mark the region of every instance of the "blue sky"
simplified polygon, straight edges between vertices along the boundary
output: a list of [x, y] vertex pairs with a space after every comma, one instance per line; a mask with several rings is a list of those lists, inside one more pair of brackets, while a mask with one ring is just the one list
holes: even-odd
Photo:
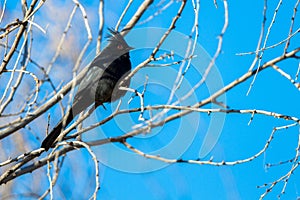
[[[277, 163], [294, 158], [299, 134], [299, 126], [294, 127], [276, 132], [269, 148], [264, 154], [250, 162], [238, 165], [217, 167], [208, 165], [196, 165], [181, 163], [170, 165], [159, 161], [146, 159], [138, 155], [134, 155], [119, 144], [110, 144], [94, 149], [100, 161], [100, 175], [101, 189], [97, 192], [99, 199], [241, 199], [257, 199], [264, 193], [266, 188], [256, 188], [258, 186], [275, 181], [290, 170], [292, 163], [266, 168], [266, 163]], [[215, 69], [222, 79], [218, 81], [215, 75], [209, 78], [216, 80], [215, 89], [228, 84], [247, 72], [255, 55], [237, 56], [236, 54], [255, 50], [261, 29], [264, 1], [248, 1], [229, 2], [229, 26], [223, 38], [222, 52], [216, 61]], [[214, 161], [232, 161], [251, 157], [263, 148], [274, 127], [287, 125], [293, 122], [267, 116], [255, 115], [250, 125], [248, 125], [251, 115], [227, 114], [215, 146], [201, 160], [209, 160], [212, 156]], [[168, 158], [197, 159], [212, 118], [219, 117], [218, 114], [193, 114], [169, 123], [162, 128], [154, 129], [150, 135], [141, 135], [127, 142], [148, 153], [159, 153]], [[226, 93], [226, 104], [232, 109], [259, 109], [299, 117], [299, 91], [286, 79], [272, 69], [267, 69], [258, 75], [248, 96], [246, 95], [253, 77]], [[94, 190], [94, 164], [86, 150], [80, 152], [73, 152], [66, 157], [55, 191], [56, 195], [64, 193], [65, 199], [88, 198]], [[224, 10], [222, 1], [218, 1], [217, 10], [212, 1], [201, 1], [199, 16], [199, 33], [198, 44], [201, 50], [197, 58], [204, 59], [214, 55], [218, 44], [218, 36], [224, 24]], [[128, 44], [137, 48], [130, 53], [134, 68], [146, 58], [151, 49], [142, 49], [141, 43], [147, 43], [157, 35], [149, 32], [150, 28], [166, 30], [181, 3], [175, 1], [169, 8], [146, 23], [137, 25], [126, 37]], [[167, 101], [168, 81], [173, 80], [174, 74], [178, 69], [177, 65], [169, 68], [144, 69], [132, 83], [143, 85], [145, 75], [149, 76], [148, 96], [145, 96], [145, 105], [157, 105]], [[283, 1], [266, 46], [275, 44], [287, 37], [294, 6], [297, 1]], [[120, 135], [129, 130], [137, 121], [138, 113], [120, 117], [88, 134], [86, 139]], [[114, 27], [127, 3], [111, 1], [105, 1], [105, 28]], [[90, 53], [95, 49], [98, 26], [97, 12], [99, 2], [84, 1], [83, 4], [88, 14], [93, 36]], [[191, 2], [188, 0], [187, 6], [177, 24], [175, 31], [183, 35], [190, 35], [194, 18]], [[61, 58], [55, 66], [57, 70], [67, 64], [86, 40], [86, 33], [82, 31], [83, 23], [74, 22], [71, 28], [83, 34], [77, 39], [79, 44], [74, 44], [74, 51], [66, 59]], [[282, 199], [296, 199], [300, 190], [299, 173], [297, 169], [289, 180]], [[197, 70], [204, 67], [207, 61], [201, 61], [192, 66], [186, 77], [182, 90], [186, 90], [201, 78]], [[294, 59], [277, 64], [294, 78], [300, 62]], [[50, 26], [48, 34], [56, 32], [60, 37], [59, 31], [55, 30], [56, 21], [42, 21], [46, 14], [42, 8], [36, 19], [42, 27]], [[284, 44], [265, 52], [261, 64], [281, 55]], [[206, 85], [195, 91], [195, 99], [188, 99], [194, 103], [208, 96], [210, 86]], [[102, 119], [111, 113], [116, 103], [106, 109], [98, 108], [89, 123], [96, 119]], [[269, 25], [278, 2], [268, 1], [266, 29]], [[282, 189], [283, 182], [279, 182], [265, 199], [275, 199]], [[48, 35], [44, 35], [36, 31], [36, 46], [45, 45]], [[58, 85], [62, 78], [70, 79], [72, 74], [67, 75], [51, 72], [54, 82]], [[125, 25], [140, 3], [135, 1], [121, 24]], [[141, 22], [158, 10], [152, 5], [141, 19]], [[41, 60], [46, 66], [54, 52], [45, 52]], [[291, 41], [290, 50], [298, 47], [300, 39], [298, 34]], [[73, 4], [63, 0], [64, 12], [70, 14]], [[136, 97], [128, 107], [132, 108], [138, 106], [139, 102]], [[175, 39], [170, 41], [177, 47], [183, 45], [181, 41]], [[57, 106], [51, 109], [51, 114], [59, 114]], [[296, 16], [294, 31], [299, 28], [299, 20]], [[47, 180], [45, 176], [40, 182], [47, 188]], [[40, 52], [39, 48], [31, 54], [36, 57]], [[133, 35], [141, 30], [148, 34]], [[14, 10], [13, 4], [8, 4], [8, 9]], [[175, 55], [174, 60], [182, 58], [181, 55]], [[124, 99], [128, 100], [132, 94], [127, 94]], [[172, 50], [165, 46], [165, 52]], [[59, 120], [54, 118], [53, 125]], [[124, 100], [122, 106], [128, 106]], [[180, 143], [180, 147], [171, 145]], [[35, 141], [38, 149], [39, 142]], [[173, 147], [164, 149], [168, 145]]]
[[[257, 186], [272, 182], [288, 171], [292, 165], [286, 164], [268, 169], [264, 168], [266, 163], [276, 163], [292, 158], [295, 152], [299, 130], [298, 126], [276, 133], [271, 146], [264, 155], [248, 163], [231, 167], [227, 166], [223, 167], [203, 166], [183, 164], [175, 164], [156, 171], [145, 173], [126, 173], [102, 166], [102, 188], [99, 192], [99, 197], [106, 199], [114, 198], [119, 199], [242, 199], [256, 199], [264, 192], [266, 188], [258, 189]], [[229, 2], [229, 27], [224, 36], [224, 41], [221, 55], [216, 62], [217, 67], [221, 74], [225, 85], [236, 79], [247, 71], [254, 57], [253, 55], [243, 56], [236, 56], [236, 53], [254, 51], [257, 45], [262, 21], [263, 1], [244, 1], [242, 2]], [[295, 116], [299, 116], [299, 92], [288, 81], [275, 71], [269, 69], [258, 75], [250, 94], [246, 96], [252, 78], [226, 94], [228, 106], [235, 109], [261, 109]], [[208, 159], [212, 156], [219, 161], [224, 160], [231, 161], [250, 157], [260, 150], [265, 144], [274, 127], [290, 124], [289, 122], [263, 116], [255, 116], [250, 126], [247, 125], [251, 115], [228, 114], [221, 135], [215, 147], [204, 159]], [[201, 2], [199, 18], [199, 43], [210, 55], [214, 54], [218, 42], [217, 37], [223, 25], [224, 15], [222, 2], [219, 2], [219, 9], [215, 8], [212, 2]], [[267, 45], [272, 45], [287, 37], [292, 11], [295, 2], [285, 0], [278, 14], [278, 18], [274, 25]], [[204, 115], [200, 115], [201, 119], [200, 126], [191, 146], [184, 153], [182, 157], [186, 159], [196, 159], [203, 140], [203, 135], [211, 118]], [[174, 14], [179, 5], [175, 2], [168, 12], [163, 14], [141, 27], [150, 26], [167, 28], [171, 18], [165, 17]], [[191, 6], [183, 14], [176, 27], [176, 31], [189, 35], [192, 24]], [[290, 180], [282, 199], [294, 199], [298, 196], [299, 182], [296, 178], [300, 175], [296, 171]], [[293, 60], [279, 65], [294, 76], [297, 70], [297, 61]], [[265, 53], [262, 63], [280, 55], [283, 47], [281, 46]], [[270, 24], [277, 2], [268, 2], [267, 20], [266, 27]], [[267, 199], [274, 199], [281, 191], [283, 184], [279, 183], [267, 197]], [[141, 150], [144, 146], [155, 145], [157, 141], [142, 141]], [[290, 49], [296, 47], [299, 35], [293, 39]], [[130, 165], [135, 164], [127, 160]]]

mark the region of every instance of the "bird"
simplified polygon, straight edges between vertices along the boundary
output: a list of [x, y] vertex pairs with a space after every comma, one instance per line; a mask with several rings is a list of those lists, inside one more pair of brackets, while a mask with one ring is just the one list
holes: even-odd
[[130, 83], [130, 78], [124, 79], [124, 76], [131, 71], [131, 64], [129, 52], [133, 48], [128, 45], [123, 36], [119, 32], [109, 28], [108, 44], [94, 59], [88, 67], [87, 73], [84, 77], [78, 84], [78, 89], [75, 95], [71, 108], [46, 137], [41, 144], [41, 148], [43, 148], [47, 151], [54, 145], [62, 130], [72, 122], [75, 117], [87, 108], [94, 104], [95, 108], [101, 105], [105, 108], [103, 104], [107, 102], [112, 102], [117, 100], [124, 96], [126, 92], [125, 90], [120, 90], [118, 84], [123, 80], [122, 86], [129, 87]]

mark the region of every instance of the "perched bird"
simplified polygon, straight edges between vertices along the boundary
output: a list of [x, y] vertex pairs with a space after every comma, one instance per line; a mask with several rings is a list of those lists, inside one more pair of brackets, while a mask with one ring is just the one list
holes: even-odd
[[[54, 128], [47, 136], [42, 143], [41, 147], [47, 150], [53, 145], [63, 129], [69, 124], [71, 123], [74, 117], [93, 104], [94, 104], [95, 108], [106, 102], [112, 102], [124, 96], [126, 92], [125, 90], [119, 90], [119, 86], [117, 84], [125, 74], [131, 70], [131, 64], [129, 52], [132, 48], [126, 42], [120, 33], [109, 28], [111, 34], [109, 37], [109, 43], [98, 56], [96, 56], [89, 66], [86, 74], [79, 84], [77, 92], [75, 95], [72, 106], [66, 115], [66, 119], [62, 118], [58, 124]], [[122, 86], [128, 87], [130, 83], [130, 78], [122, 83]]]

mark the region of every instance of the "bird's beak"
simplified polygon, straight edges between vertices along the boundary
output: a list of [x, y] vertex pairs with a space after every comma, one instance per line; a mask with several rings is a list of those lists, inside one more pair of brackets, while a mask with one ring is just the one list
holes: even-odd
[[128, 51], [135, 49], [136, 48], [132, 47], [129, 46], [127, 47]]

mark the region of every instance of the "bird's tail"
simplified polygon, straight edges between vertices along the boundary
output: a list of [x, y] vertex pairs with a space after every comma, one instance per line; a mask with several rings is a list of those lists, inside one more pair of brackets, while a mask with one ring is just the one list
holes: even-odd
[[73, 115], [72, 110], [71, 110], [68, 115], [68, 117], [65, 122], [64, 126], [63, 125], [63, 119], [64, 121], [63, 117], [60, 121], [54, 128], [47, 136], [43, 141], [41, 147], [42, 148], [43, 148], [47, 151], [55, 142], [55, 141], [59, 136], [61, 132], [65, 126], [66, 127], [73, 119]]

